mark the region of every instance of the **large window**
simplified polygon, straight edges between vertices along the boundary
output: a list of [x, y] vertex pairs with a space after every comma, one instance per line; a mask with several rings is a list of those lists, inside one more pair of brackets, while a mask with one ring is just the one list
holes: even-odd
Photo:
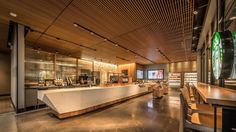
[[148, 79], [154, 79], [163, 80], [164, 78], [164, 69], [160, 69], [162, 70], [148, 70]]

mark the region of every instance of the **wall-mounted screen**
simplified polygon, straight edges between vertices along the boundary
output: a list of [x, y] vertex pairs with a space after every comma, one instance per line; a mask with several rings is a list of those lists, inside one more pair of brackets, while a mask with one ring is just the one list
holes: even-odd
[[149, 70], [148, 73], [148, 79], [160, 79], [158, 80], [164, 79], [164, 70], [162, 69], [160, 70]]
[[137, 79], [143, 79], [143, 70], [137, 70]]
[[128, 76], [128, 70], [122, 70], [122, 75], [124, 76]]

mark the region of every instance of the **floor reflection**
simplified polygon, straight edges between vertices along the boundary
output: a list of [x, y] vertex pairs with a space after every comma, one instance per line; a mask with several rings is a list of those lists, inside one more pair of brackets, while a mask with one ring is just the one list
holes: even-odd
[[[171, 90], [169, 94], [164, 96], [162, 99], [153, 99], [151, 94], [143, 96], [106, 108], [86, 114], [79, 116], [62, 120], [56, 118], [50, 114], [51, 110], [43, 110], [38, 112], [34, 112], [17, 116], [13, 114], [9, 114], [4, 116], [0, 116], [0, 123], [4, 122], [4, 124], [14, 124], [11, 128], [7, 128], [0, 124], [0, 129], [5, 132], [10, 131], [39, 131], [50, 132], [54, 131], [58, 132], [73, 131], [85, 131], [83, 132], [95, 131], [128, 132], [144, 131], [145, 132], [163, 132], [163, 131], [167, 132], [178, 131], [179, 119], [179, 96], [177, 91]], [[6, 120], [7, 117], [10, 120]]]

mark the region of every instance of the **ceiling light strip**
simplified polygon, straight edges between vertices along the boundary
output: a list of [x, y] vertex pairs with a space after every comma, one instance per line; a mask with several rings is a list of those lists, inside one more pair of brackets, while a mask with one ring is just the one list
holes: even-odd
[[74, 0], [71, 0], [59, 13], [55, 18], [47, 27], [40, 35], [37, 40], [36, 40], [34, 44], [37, 44], [40, 38], [45, 34], [46, 34], [46, 33], [48, 30], [57, 20], [69, 6], [73, 1]]
[[[96, 49], [90, 47], [80, 44], [74, 42], [61, 38], [55, 36], [45, 33], [43, 34], [49, 37], [54, 38], [55, 38], [55, 39], [63, 41], [69, 43], [79, 46], [83, 48], [90, 49], [88, 50], [96, 51]], [[37, 32], [42, 34], [42, 32], [41, 31], [33, 30], [35, 29], [30, 29], [31, 32]]]
[[117, 46], [126, 50], [127, 51], [128, 51], [145, 59], [155, 64], [156, 62], [153, 61], [135, 52], [121, 45], [118, 45], [118, 43], [113, 41], [110, 39], [106, 37], [104, 37], [104, 36], [97, 33], [88, 28], [85, 27], [80, 24], [76, 23], [74, 23], [72, 24], [77, 26], [75, 27], [79, 27], [91, 33], [92, 31], [93, 34], [98, 36], [104, 40], [105, 40], [115, 45], [116, 46]]
[[131, 61], [124, 58], [116, 56], [116, 58], [126, 61]]

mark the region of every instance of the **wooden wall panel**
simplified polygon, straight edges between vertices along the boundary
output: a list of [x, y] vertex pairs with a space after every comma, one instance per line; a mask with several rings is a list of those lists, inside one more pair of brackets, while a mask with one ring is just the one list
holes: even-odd
[[122, 70], [128, 70], [128, 76], [131, 77], [132, 77], [132, 81], [136, 81], [136, 63], [132, 63], [128, 64], [118, 65], [118, 73], [122, 73]]
[[196, 72], [197, 70], [197, 65], [196, 61], [188, 61], [184, 62], [180, 62], [172, 63], [169, 64], [169, 68], [170, 72]]

